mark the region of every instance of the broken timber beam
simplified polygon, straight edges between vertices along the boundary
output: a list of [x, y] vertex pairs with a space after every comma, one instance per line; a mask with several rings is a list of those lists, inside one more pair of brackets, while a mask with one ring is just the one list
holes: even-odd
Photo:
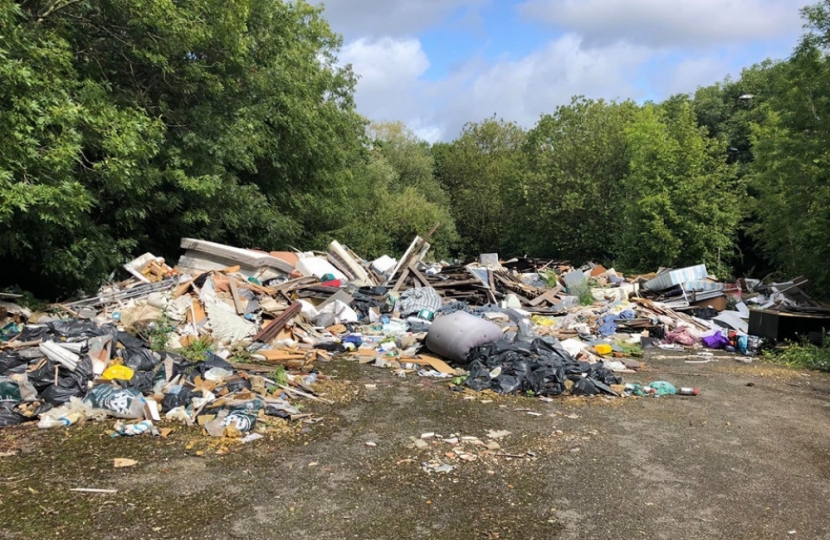
[[294, 301], [287, 309], [253, 337], [253, 341], [267, 343], [274, 339], [290, 320], [302, 311], [302, 304], [298, 301]]

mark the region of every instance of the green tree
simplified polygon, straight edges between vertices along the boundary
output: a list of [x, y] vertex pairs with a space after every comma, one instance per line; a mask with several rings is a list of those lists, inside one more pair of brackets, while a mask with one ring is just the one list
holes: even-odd
[[443, 186], [437, 182], [434, 174], [435, 168], [435, 162], [430, 150], [430, 144], [420, 139], [408, 128], [401, 122], [371, 123], [368, 135], [371, 141], [373, 152], [383, 157], [396, 173], [391, 180], [390, 187], [393, 191], [401, 191], [407, 187], [414, 188], [430, 201], [445, 206], [449, 204], [449, 196]]
[[452, 210], [461, 239], [461, 250], [467, 256], [474, 256], [484, 252], [502, 252], [510, 250], [508, 236], [517, 231], [514, 212], [519, 201], [524, 173], [524, 168], [522, 148], [525, 140], [525, 132], [517, 124], [491, 118], [478, 123], [470, 123], [465, 126], [460, 137], [454, 143], [434, 146], [433, 153], [437, 155], [436, 176], [449, 192], [452, 203]]
[[342, 226], [332, 233], [363, 256], [374, 257], [384, 254], [395, 256], [402, 253], [417, 235], [423, 235], [439, 222], [441, 226], [430, 241], [439, 257], [447, 256], [458, 244], [458, 236], [446, 192], [436, 180], [433, 173], [435, 166], [428, 143], [419, 139], [401, 123], [372, 124], [369, 130], [369, 140], [366, 161], [355, 165], [353, 177], [347, 189], [348, 204], [338, 207]]
[[776, 79], [781, 76], [787, 63], [767, 60], [743, 70], [738, 80], [727, 79], [721, 83], [698, 89], [694, 96], [693, 102], [699, 125], [707, 128], [710, 137], [726, 141], [726, 156], [729, 163], [735, 163], [737, 168], [736, 174], [739, 182], [745, 185], [747, 195], [740, 202], [744, 215], [737, 232], [738, 257], [733, 261], [737, 275], [767, 275], [774, 269], [774, 265], [750, 231], [755, 223], [751, 210], [757, 193], [748, 181], [753, 156], [751, 136], [752, 124], [764, 124], [766, 115], [764, 106], [771, 94]]
[[623, 221], [616, 248], [619, 263], [630, 270], [650, 271], [662, 266], [682, 266], [705, 263], [710, 271], [722, 276], [729, 273], [729, 262], [734, 253], [735, 232], [741, 213], [739, 205], [740, 187], [735, 178], [735, 167], [727, 163], [724, 142], [707, 136], [707, 130], [698, 126], [692, 104], [687, 100], [678, 100], [670, 114], [660, 107], [649, 104], [641, 110], [636, 121], [626, 130], [630, 155], [630, 170], [624, 184]]
[[321, 9], [301, 1], [259, 0], [161, 0], [32, 0], [22, 3], [0, 0], [0, 72], [5, 76], [0, 95], [0, 113], [3, 117], [0, 167], [0, 265], [20, 270], [11, 278], [48, 294], [94, 287], [115, 264], [146, 249], [175, 258], [181, 236], [194, 236], [242, 245], [276, 248], [291, 243], [322, 242], [336, 226], [354, 165], [362, 161], [365, 121], [355, 113], [352, 98], [355, 79], [349, 68], [339, 68], [335, 56], [341, 40], [321, 17]]
[[620, 220], [620, 203], [623, 192], [623, 181], [629, 171], [626, 129], [634, 120], [638, 107], [632, 102], [617, 103], [575, 98], [570, 105], [558, 107], [553, 115], [543, 115], [535, 127], [528, 133], [526, 150], [529, 172], [522, 230], [526, 236], [524, 244], [527, 251], [538, 256], [562, 257], [580, 263], [587, 260], [611, 261]]
[[778, 78], [764, 107], [765, 121], [753, 126], [753, 161], [751, 171], [751, 185], [757, 194], [753, 209], [757, 222], [753, 231], [770, 258], [776, 263], [782, 276], [802, 274], [812, 279], [816, 290], [821, 296], [830, 297], [830, 271], [826, 263], [830, 255], [830, 244], [826, 241], [830, 233], [830, 129], [826, 121], [830, 116], [830, 60], [827, 53], [830, 46], [830, 0], [802, 9], [808, 31], [784, 67], [784, 75]]

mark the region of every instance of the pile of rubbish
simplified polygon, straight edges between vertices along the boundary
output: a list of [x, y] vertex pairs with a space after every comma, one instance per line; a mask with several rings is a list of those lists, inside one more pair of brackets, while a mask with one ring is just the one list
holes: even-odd
[[9, 301], [0, 301], [0, 426], [38, 420], [41, 426], [69, 425], [83, 418], [113, 417], [146, 423], [120, 424], [117, 433], [152, 432], [161, 419], [202, 425], [212, 436], [242, 436], [267, 417], [304, 418], [289, 399], [323, 399], [314, 391], [315, 362], [329, 360], [335, 355], [392, 370], [401, 377], [412, 375], [453, 378], [469, 389], [542, 396], [573, 395], [650, 395], [640, 387], [623, 385], [622, 375], [636, 373], [643, 348], [719, 348], [752, 356], [762, 341], [750, 331], [755, 316], [776, 309], [809, 309], [813, 318], [824, 308], [804, 297], [802, 278], [786, 284], [766, 284], [748, 279], [724, 284], [709, 276], [704, 265], [631, 277], [592, 263], [578, 268], [565, 262], [524, 258], [501, 261], [497, 254], [483, 254], [478, 261], [465, 265], [426, 261], [433, 232], [415, 239], [400, 259], [384, 256], [368, 262], [335, 240], [325, 252], [264, 252], [186, 238], [180, 243], [184, 252], [175, 268], [148, 252], [124, 266], [131, 278], [104, 286], [96, 296], [54, 306], [50, 313], [34, 313]]
[[[218, 355], [208, 353], [201, 359], [194, 361], [172, 352], [154, 352], [146, 341], [118, 329], [114, 323], [101, 324], [87, 320], [43, 317], [36, 323], [30, 323], [13, 332], [6, 330], [4, 347], [0, 354], [0, 428], [37, 420], [40, 428], [72, 425], [82, 420], [112, 417], [123, 420], [115, 424], [115, 435], [136, 435], [147, 432], [158, 432], [154, 423], [163, 420], [202, 425], [211, 436], [240, 437], [251, 431], [258, 422], [270, 417], [297, 419], [308, 417], [289, 403], [288, 399], [301, 396], [315, 397], [303, 380], [278, 382], [245, 369], [261, 372], [271, 369], [234, 365]], [[18, 317], [27, 313], [16, 311]]]

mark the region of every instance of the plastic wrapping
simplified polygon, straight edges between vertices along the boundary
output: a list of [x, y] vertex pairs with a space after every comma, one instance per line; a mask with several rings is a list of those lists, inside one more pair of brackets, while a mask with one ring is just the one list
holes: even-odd
[[[83, 397], [86, 393], [90, 382], [93, 378], [92, 361], [86, 357], [79, 360], [76, 370], [71, 372], [66, 368], [61, 366], [58, 370], [58, 382], [54, 385], [54, 368], [55, 364], [50, 362], [51, 366], [45, 380], [53, 383], [44, 388], [39, 390], [41, 397], [53, 405], [57, 406], [68, 402], [71, 397]], [[30, 381], [36, 387], [45, 379], [43, 371], [28, 375]]]
[[22, 373], [26, 368], [28, 361], [18, 353], [13, 351], [8, 351], [0, 353], [0, 376], [7, 376], [16, 373]]
[[692, 346], [697, 342], [697, 338], [688, 327], [682, 326], [665, 335], [664, 340], [666, 343], [673, 344], [677, 344], [685, 346]]
[[8, 401], [6, 402], [0, 402], [0, 428], [8, 427], [18, 425], [25, 422], [36, 420], [39, 414], [45, 413], [52, 408], [51, 404], [40, 402], [29, 404], [24, 405]]
[[162, 412], [167, 412], [178, 407], [185, 407], [189, 406], [193, 397], [201, 397], [201, 391], [195, 392], [186, 387], [179, 387], [164, 395], [161, 404], [162, 408]]
[[144, 371], [142, 372], [135, 372], [132, 378], [128, 380], [121, 380], [115, 381], [123, 388], [131, 388], [143, 394], [151, 394], [156, 380], [156, 372], [152, 371]]
[[80, 339], [104, 335], [112, 333], [114, 327], [111, 325], [98, 326], [94, 321], [74, 320], [65, 320], [52, 322], [47, 325], [53, 333], [63, 338], [70, 339]]
[[711, 335], [702, 337], [701, 341], [704, 346], [711, 349], [720, 349], [724, 348], [730, 344], [728, 338], [718, 331]]
[[0, 403], [18, 403], [22, 400], [19, 386], [17, 382], [13, 381], [7, 377], [0, 377]]
[[425, 343], [428, 349], [442, 356], [458, 362], [463, 362], [469, 357], [470, 351], [476, 347], [493, 342], [501, 338], [502, 334], [501, 328], [489, 321], [483, 320], [462, 311], [459, 311], [450, 315], [445, 315], [436, 319], [432, 324], [426, 338]]
[[85, 397], [84, 402], [96, 409], [105, 409], [110, 415], [120, 418], [131, 419], [144, 417], [144, 399], [139, 391], [129, 388], [120, 388], [106, 384], [94, 387]]
[[52, 329], [47, 325], [26, 325], [23, 329], [18, 339], [21, 342], [30, 342], [43, 340]]
[[121, 354], [124, 361], [124, 365], [136, 371], [146, 371], [154, 369], [160, 361], [159, 357], [151, 349], [142, 347], [140, 348], [128, 348], [121, 350]]
[[600, 364], [593, 364], [577, 361], [564, 349], [558, 341], [550, 342], [538, 338], [529, 343], [518, 341], [514, 343], [503, 340], [473, 349], [468, 357], [470, 375], [464, 384], [474, 390], [478, 391], [488, 389], [504, 394], [515, 393], [520, 391], [542, 396], [553, 396], [565, 393], [567, 379], [574, 381], [575, 394], [590, 395], [602, 392], [613, 393], [608, 385], [620, 383], [620, 379]]

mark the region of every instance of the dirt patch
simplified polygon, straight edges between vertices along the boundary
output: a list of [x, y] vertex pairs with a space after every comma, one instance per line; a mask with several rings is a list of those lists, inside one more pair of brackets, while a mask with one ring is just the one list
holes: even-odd
[[[336, 403], [306, 403], [303, 410], [323, 419], [318, 423], [289, 425], [254, 443], [221, 445], [202, 437], [198, 429], [177, 428], [167, 440], [149, 437], [109, 438], [110, 422], [43, 432], [28, 426], [0, 432], [1, 538], [257, 538], [334, 539], [481, 538], [486, 539], [619, 538], [782, 538], [795, 529], [797, 538], [830, 538], [830, 521], [823, 506], [830, 495], [830, 376], [769, 366], [737, 364], [730, 356], [708, 364], [686, 364], [683, 359], [647, 357], [648, 371], [627, 380], [664, 380], [701, 389], [701, 396], [649, 398], [562, 398], [548, 403], [536, 399], [452, 391], [446, 382], [412, 377], [401, 379], [384, 370], [341, 360], [322, 365], [321, 372], [334, 377], [324, 394]], [[510, 431], [498, 440], [499, 450], [443, 441], [467, 436], [489, 443], [488, 431]], [[72, 486], [117, 489], [117, 494], [95, 495], [70, 493]], [[113, 457], [135, 459], [139, 464], [123, 470], [111, 467]], [[424, 466], [434, 459], [453, 466], [443, 474]], [[424, 447], [412, 442], [428, 432], [438, 434]], [[472, 461], [457, 455], [455, 447], [476, 456]]]

